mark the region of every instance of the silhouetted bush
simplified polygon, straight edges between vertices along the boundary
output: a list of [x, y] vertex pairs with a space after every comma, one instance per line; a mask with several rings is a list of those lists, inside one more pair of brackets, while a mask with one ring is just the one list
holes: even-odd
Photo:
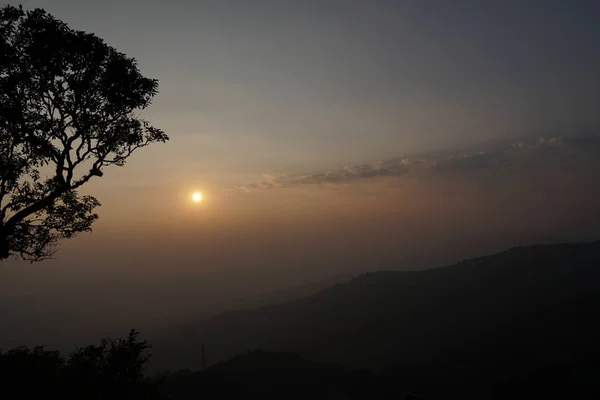
[[113, 339], [109, 338], [103, 339], [99, 345], [91, 345], [75, 350], [66, 358], [62, 357], [59, 352], [47, 350], [42, 346], [30, 348], [24, 346], [14, 349], [0, 352], [0, 384], [4, 393], [3, 398], [12, 392], [20, 398], [34, 398], [34, 396], [55, 397], [65, 399], [167, 399], [161, 392], [161, 380], [144, 376], [144, 370], [149, 360], [148, 351], [151, 347], [147, 341], [140, 341], [138, 332], [132, 330], [126, 338]]

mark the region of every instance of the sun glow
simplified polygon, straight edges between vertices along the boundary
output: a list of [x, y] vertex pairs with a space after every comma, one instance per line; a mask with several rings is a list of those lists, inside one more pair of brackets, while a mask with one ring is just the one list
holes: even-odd
[[194, 192], [192, 195], [192, 198], [193, 202], [198, 203], [202, 201], [203, 197], [202, 193], [198, 192]]

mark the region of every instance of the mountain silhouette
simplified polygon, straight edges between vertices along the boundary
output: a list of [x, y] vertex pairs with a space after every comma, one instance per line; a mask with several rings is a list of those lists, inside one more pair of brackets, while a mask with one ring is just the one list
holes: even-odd
[[274, 304], [292, 301], [301, 298], [315, 294], [331, 286], [340, 282], [349, 281], [354, 275], [347, 273], [340, 273], [317, 281], [313, 281], [305, 283], [287, 286], [274, 290], [250, 294], [224, 301], [219, 307], [222, 311], [218, 314], [225, 312], [238, 309], [257, 308]]
[[209, 364], [252, 349], [295, 352], [312, 360], [339, 363], [352, 368], [371, 368], [381, 371], [400, 371], [406, 376], [435, 378], [437, 382], [452, 380], [500, 381], [538, 370], [544, 365], [581, 367], [598, 361], [600, 328], [595, 320], [600, 306], [600, 241], [589, 243], [573, 243], [517, 247], [498, 254], [465, 261], [445, 267], [421, 271], [384, 271], [365, 274], [302, 299], [258, 308], [228, 312], [188, 326], [157, 346], [156, 360], [163, 368], [172, 366], [198, 368], [201, 362], [200, 343], [205, 343]]
[[227, 361], [218, 363], [204, 370], [196, 371], [179, 371], [168, 376], [166, 382], [166, 391], [174, 398], [190, 398], [194, 396], [237, 398], [292, 398], [296, 399], [315, 398], [331, 398], [330, 394], [340, 390], [344, 383], [346, 372], [342, 366], [334, 364], [316, 362], [304, 359], [293, 353], [271, 352], [260, 350], [253, 350], [237, 356]]

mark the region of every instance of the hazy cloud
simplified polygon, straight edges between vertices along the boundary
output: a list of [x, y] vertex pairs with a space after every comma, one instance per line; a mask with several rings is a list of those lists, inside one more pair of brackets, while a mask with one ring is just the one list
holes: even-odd
[[[441, 153], [425, 153], [406, 156], [385, 160], [379, 160], [363, 164], [301, 174], [280, 175], [270, 174], [263, 174], [264, 181], [251, 183], [226, 190], [228, 192], [250, 192], [299, 185], [312, 185], [346, 183], [359, 180], [386, 177], [402, 176], [421, 171], [428, 172], [448, 173], [459, 171], [466, 171], [477, 172], [487, 168], [518, 168], [536, 161], [541, 161], [560, 164], [564, 159], [579, 154], [589, 153], [600, 155], [600, 137], [594, 136], [587, 137], [544, 137], [492, 145], [485, 149], [473, 149], [465, 151], [457, 151]], [[552, 150], [551, 154], [547, 154], [548, 150]], [[549, 160], [547, 156], [555, 157]]]

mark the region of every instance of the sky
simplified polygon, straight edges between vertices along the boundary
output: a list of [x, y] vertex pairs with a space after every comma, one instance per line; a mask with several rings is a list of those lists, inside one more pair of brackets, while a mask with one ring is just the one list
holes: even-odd
[[[0, 297], [8, 329], [0, 334], [5, 343], [46, 338], [53, 343], [129, 329], [133, 321], [144, 327], [168, 324], [209, 310], [235, 297], [322, 279], [342, 273], [352, 274], [378, 269], [404, 269], [433, 267], [517, 245], [548, 241], [598, 239], [598, 167], [600, 147], [592, 137], [600, 132], [600, 30], [598, 1], [354, 0], [224, 0], [204, 1], [104, 0], [22, 0], [25, 8], [41, 7], [74, 28], [92, 32], [137, 61], [143, 74], [159, 80], [159, 94], [144, 116], [167, 133], [172, 140], [136, 152], [124, 168], [111, 169], [85, 189], [102, 203], [94, 231], [63, 243], [54, 260], [32, 265], [10, 260], [0, 266]], [[202, 191], [205, 200], [195, 205], [189, 200], [193, 191]], [[39, 328], [46, 336], [31, 333]]]

